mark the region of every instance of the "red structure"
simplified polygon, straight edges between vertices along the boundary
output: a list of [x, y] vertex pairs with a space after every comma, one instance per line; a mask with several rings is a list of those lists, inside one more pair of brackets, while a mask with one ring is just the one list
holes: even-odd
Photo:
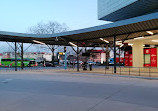
[[147, 48], [149, 49], [144, 49], [144, 66], [147, 67], [157, 67], [157, 48]]
[[[124, 61], [124, 58], [122, 57], [118, 58], [120, 57], [116, 57], [116, 63], [122, 63], [123, 65]], [[119, 59], [120, 59], [120, 60], [119, 61]]]
[[132, 50], [127, 50], [129, 51], [125, 51], [125, 56], [124, 54], [125, 60], [125, 66], [132, 66], [133, 65], [132, 62]]
[[[157, 67], [157, 48], [146, 48], [148, 49], [144, 49], [144, 67]], [[129, 51], [125, 51], [125, 56], [124, 54], [125, 58], [125, 66], [132, 66], [132, 50], [127, 50]]]

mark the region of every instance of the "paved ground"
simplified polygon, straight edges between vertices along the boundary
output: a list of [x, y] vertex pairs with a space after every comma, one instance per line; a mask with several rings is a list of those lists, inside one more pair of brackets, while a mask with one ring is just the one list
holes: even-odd
[[0, 111], [158, 111], [158, 80], [149, 80], [137, 78], [131, 78], [108, 76], [101, 74], [94, 74], [86, 73], [82, 74], [78, 73], [63, 72], [41, 71], [27, 71], [23, 72], [0, 72]]

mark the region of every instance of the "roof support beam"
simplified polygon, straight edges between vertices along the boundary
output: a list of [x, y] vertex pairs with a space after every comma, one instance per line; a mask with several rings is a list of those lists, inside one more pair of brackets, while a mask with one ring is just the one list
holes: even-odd
[[99, 37], [88, 39], [79, 40], [79, 41], [92, 40], [98, 39], [101, 38], [109, 37], [113, 38], [115, 35], [117, 37], [118, 36], [132, 34], [132, 33], [145, 32], [151, 30], [157, 30], [158, 28], [158, 27], [156, 28], [150, 29], [150, 28], [145, 30], [141, 30], [132, 32], [117, 34], [114, 34], [109, 36], [105, 36]]

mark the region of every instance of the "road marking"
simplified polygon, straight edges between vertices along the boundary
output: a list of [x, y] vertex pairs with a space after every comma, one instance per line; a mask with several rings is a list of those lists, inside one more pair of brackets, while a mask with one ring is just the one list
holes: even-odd
[[7, 83], [13, 80], [14, 79], [6, 79], [0, 82], [4, 83]]

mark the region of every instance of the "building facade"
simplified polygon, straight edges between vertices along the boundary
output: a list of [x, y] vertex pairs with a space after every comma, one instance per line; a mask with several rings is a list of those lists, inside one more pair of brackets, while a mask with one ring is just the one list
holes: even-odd
[[113, 22], [127, 19], [140, 16], [153, 13], [158, 12], [158, 0], [98, 0], [98, 19], [100, 20], [111, 21]]
[[[130, 21], [131, 20], [136, 19], [141, 21], [141, 19], [145, 16], [146, 18], [150, 18], [152, 16], [158, 15], [158, 0], [98, 0], [98, 19], [101, 20], [116, 22], [116, 24], [119, 23], [123, 23], [123, 22], [128, 24]], [[124, 42], [130, 44], [131, 44], [132, 50], [128, 51], [125, 52], [125, 66], [127, 63], [127, 66], [140, 67], [158, 67], [158, 38], [157, 40], [158, 36], [156, 32], [155, 34], [153, 29], [153, 33], [152, 31], [148, 31], [144, 32], [149, 36], [139, 37], [136, 36], [137, 39], [132, 39]], [[157, 24], [156, 22], [155, 24], [151, 24], [153, 25]], [[146, 25], [147, 27], [149, 26], [147, 25]], [[151, 20], [153, 19], [148, 19]]]

